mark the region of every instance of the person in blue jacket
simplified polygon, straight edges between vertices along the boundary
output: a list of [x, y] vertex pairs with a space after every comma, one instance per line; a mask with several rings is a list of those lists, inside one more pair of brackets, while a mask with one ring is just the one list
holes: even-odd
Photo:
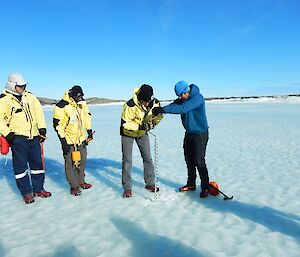
[[204, 198], [208, 196], [209, 182], [209, 177], [205, 159], [206, 149], [208, 141], [208, 125], [205, 108], [205, 98], [200, 94], [199, 89], [196, 85], [192, 84], [190, 85], [184, 81], [179, 81], [175, 86], [175, 92], [178, 97], [174, 102], [164, 107], [157, 107], [152, 110], [153, 114], [157, 115], [161, 113], [180, 114], [183, 126], [185, 130], [184, 145], [184, 154], [187, 167], [187, 184], [179, 188], [179, 192], [192, 191], [196, 191], [196, 170], [197, 168], [201, 181], [201, 190], [200, 197]]

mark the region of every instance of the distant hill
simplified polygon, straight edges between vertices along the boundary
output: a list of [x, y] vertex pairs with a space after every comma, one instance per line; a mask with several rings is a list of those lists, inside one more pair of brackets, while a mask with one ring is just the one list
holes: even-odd
[[[268, 98], [272, 98], [276, 99], [279, 98], [296, 97], [300, 97], [300, 94], [293, 94], [291, 95], [271, 96], [253, 96], [233, 97], [211, 97], [205, 98], [206, 101], [217, 100], [238, 100], [251, 99]], [[119, 100], [103, 98], [92, 97], [90, 98], [86, 98], [87, 103], [92, 105], [99, 104], [103, 104], [121, 102], [125, 102], [125, 100]], [[52, 99], [40, 97], [38, 97], [39, 100], [43, 106], [46, 105], [55, 105], [59, 100]], [[161, 102], [170, 102], [174, 100], [172, 100], [161, 100]]]
[[[111, 103], [120, 102], [124, 102], [124, 100], [118, 100], [102, 98], [93, 97], [91, 98], [87, 98], [85, 99], [88, 104], [102, 104]], [[41, 102], [42, 106], [49, 105], [54, 105], [61, 100], [50, 99], [48, 98], [38, 97], [39, 101]]]
[[117, 100], [111, 99], [101, 98], [93, 97], [91, 98], [87, 98], [86, 100], [88, 104], [102, 104], [109, 103], [124, 102], [124, 100]]
[[49, 99], [50, 98], [37, 97], [40, 102], [41, 102], [42, 106], [47, 105], [53, 105], [57, 103], [58, 101], [59, 100]]

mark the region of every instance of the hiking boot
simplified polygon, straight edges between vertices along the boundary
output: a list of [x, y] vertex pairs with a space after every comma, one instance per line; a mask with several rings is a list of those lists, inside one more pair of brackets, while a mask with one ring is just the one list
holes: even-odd
[[81, 195], [81, 190], [78, 188], [71, 188], [70, 193], [75, 196], [77, 196]]
[[186, 185], [179, 188], [180, 193], [181, 192], [190, 191], [195, 191], [196, 190], [196, 186], [194, 185]]
[[152, 186], [145, 186], [145, 190], [146, 189], [152, 192], [158, 192], [159, 190], [159, 188], [154, 186], [155, 185], [150, 185]]
[[208, 189], [203, 189], [205, 190], [202, 190], [200, 194], [200, 198], [204, 198], [208, 197], [209, 191]]
[[32, 194], [30, 193], [29, 193], [25, 195], [24, 194], [23, 198], [26, 204], [29, 204], [34, 202], [34, 198]]
[[125, 190], [123, 193], [123, 198], [128, 198], [132, 197], [132, 191], [130, 190]]
[[81, 183], [80, 182], [79, 187], [81, 187], [83, 189], [90, 189], [92, 186], [93, 185], [85, 182]]
[[34, 197], [38, 197], [47, 198], [51, 196], [51, 192], [48, 192], [44, 190], [43, 190], [39, 192], [34, 192], [33, 195]]

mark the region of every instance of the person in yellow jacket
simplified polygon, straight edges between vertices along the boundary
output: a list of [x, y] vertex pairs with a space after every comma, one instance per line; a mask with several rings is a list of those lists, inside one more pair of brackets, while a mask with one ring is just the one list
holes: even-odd
[[[85, 182], [85, 173], [87, 153], [87, 145], [93, 138], [93, 134], [91, 126], [91, 114], [86, 103], [83, 98], [84, 94], [82, 88], [76, 84], [75, 86], [65, 93], [62, 100], [56, 104], [54, 111], [53, 124], [55, 131], [56, 131], [61, 143], [65, 165], [65, 170], [66, 178], [71, 187], [70, 192], [72, 195], [77, 196], [81, 194], [81, 189], [88, 189], [92, 187], [92, 185]], [[88, 136], [85, 135], [87, 131]]]
[[43, 143], [46, 138], [46, 124], [42, 108], [38, 99], [31, 93], [26, 90], [26, 82], [21, 74], [13, 73], [8, 76], [8, 80], [6, 84], [6, 88], [0, 96], [0, 132], [6, 139], [11, 146], [13, 162], [13, 166], [16, 182], [26, 204], [27, 203], [33, 203], [35, 195], [43, 198], [50, 197], [51, 193], [44, 190], [45, 173], [41, 153], [41, 143]]
[[154, 167], [151, 155], [149, 138], [147, 132], [155, 127], [160, 122], [163, 117], [161, 114], [154, 117], [152, 114], [152, 108], [161, 106], [158, 100], [153, 97], [153, 89], [150, 85], [144, 84], [139, 88], [134, 89], [133, 97], [123, 105], [123, 110], [122, 110], [120, 131], [122, 147], [122, 183], [124, 190], [123, 197], [127, 198], [132, 196], [132, 181], [131, 177], [133, 141], [136, 141], [140, 151], [141, 156], [143, 160], [145, 188], [150, 191], [153, 192], [159, 191], [159, 188], [155, 186], [155, 178]]

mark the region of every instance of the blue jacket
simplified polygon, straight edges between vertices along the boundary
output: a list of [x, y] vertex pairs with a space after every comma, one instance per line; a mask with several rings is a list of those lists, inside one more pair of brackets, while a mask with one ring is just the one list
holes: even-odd
[[208, 125], [206, 116], [205, 105], [205, 100], [199, 92], [199, 88], [195, 85], [191, 84], [190, 87], [190, 94], [188, 99], [184, 101], [176, 100], [172, 103], [164, 107], [163, 108], [166, 113], [177, 114], [181, 114], [182, 123], [185, 129], [188, 134], [199, 134], [204, 133], [208, 131]]

